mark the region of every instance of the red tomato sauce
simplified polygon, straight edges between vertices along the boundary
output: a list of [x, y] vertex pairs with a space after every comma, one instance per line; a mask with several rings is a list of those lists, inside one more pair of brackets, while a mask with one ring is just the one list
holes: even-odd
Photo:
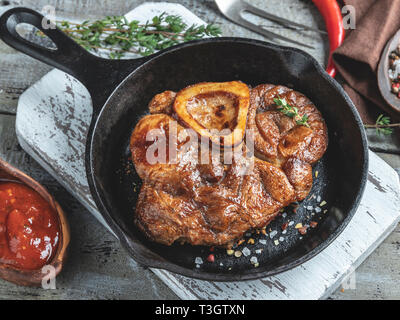
[[10, 182], [0, 182], [0, 263], [10, 265], [20, 269], [27, 269], [31, 270], [38, 269], [51, 260], [58, 247], [60, 228], [57, 215], [54, 209], [34, 190], [22, 184]]

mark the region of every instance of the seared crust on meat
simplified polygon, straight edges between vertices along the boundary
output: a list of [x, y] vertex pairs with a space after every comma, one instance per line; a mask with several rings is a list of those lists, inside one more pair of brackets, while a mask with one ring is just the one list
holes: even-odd
[[153, 114], [157, 114], [161, 113], [166, 114], [171, 114], [173, 105], [176, 95], [176, 93], [172, 91], [165, 91], [161, 93], [156, 95], [155, 95], [148, 105], [150, 113]]
[[[297, 92], [285, 87], [265, 84], [252, 89], [247, 124], [247, 128], [253, 131], [255, 155], [251, 154], [244, 142], [236, 147], [232, 164], [224, 164], [221, 158], [208, 154], [209, 163], [199, 163], [200, 151], [199, 145], [186, 143], [191, 139], [195, 140], [200, 138], [192, 135], [182, 122], [178, 123], [173, 119], [178, 118], [171, 109], [175, 95], [168, 91], [155, 96], [149, 106], [151, 114], [141, 119], [133, 131], [130, 147], [135, 168], [143, 182], [135, 212], [135, 224], [152, 240], [169, 246], [176, 241], [189, 243], [194, 245], [225, 246], [229, 247], [247, 231], [265, 227], [278, 214], [279, 210], [293, 202], [304, 199], [311, 190], [313, 180], [312, 173], [312, 164], [321, 158], [327, 147], [327, 128], [321, 115], [309, 99]], [[148, 162], [149, 151], [154, 153], [154, 145], [162, 140], [162, 135], [168, 137], [173, 129], [176, 134], [176, 152], [173, 159], [167, 154], [164, 161]], [[299, 109], [299, 115], [307, 114], [309, 127], [300, 125], [277, 110], [273, 100], [277, 95]]]
[[[255, 146], [255, 150], [258, 156], [265, 160], [278, 165], [282, 165], [288, 157], [294, 157], [302, 160], [310, 164], [312, 164], [319, 160], [325, 152], [328, 144], [328, 139], [327, 128], [322, 116], [311, 101], [302, 94], [298, 92], [283, 86], [276, 86], [268, 84], [264, 84], [256, 87], [251, 90], [250, 105], [247, 126], [253, 131]], [[297, 108], [300, 116], [307, 115], [309, 127], [296, 124], [295, 119], [289, 117], [278, 111], [274, 99], [278, 97], [285, 100], [290, 105]]]

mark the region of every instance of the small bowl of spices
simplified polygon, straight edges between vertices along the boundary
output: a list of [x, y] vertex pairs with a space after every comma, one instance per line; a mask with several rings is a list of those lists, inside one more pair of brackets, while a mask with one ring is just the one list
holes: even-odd
[[52, 276], [56, 276], [61, 272], [66, 258], [70, 237], [69, 228], [65, 214], [59, 205], [43, 186], [33, 179], [0, 158], [0, 278], [20, 285], [31, 286], [40, 286], [43, 280]]
[[400, 45], [398, 46], [397, 46], [396, 50], [392, 51], [389, 56], [389, 66], [388, 75], [390, 83], [391, 88], [391, 92], [395, 95], [400, 99]]
[[387, 111], [391, 111], [400, 112], [400, 30], [388, 41], [381, 55], [380, 61], [378, 66], [377, 75], [377, 80], [379, 89], [382, 96], [391, 108], [392, 109]]

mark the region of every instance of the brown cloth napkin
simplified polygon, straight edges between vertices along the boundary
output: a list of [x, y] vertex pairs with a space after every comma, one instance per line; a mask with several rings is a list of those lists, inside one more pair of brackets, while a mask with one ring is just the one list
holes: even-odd
[[[346, 30], [346, 36], [344, 42], [334, 53], [333, 57], [337, 68], [340, 74], [345, 80], [344, 87], [346, 91], [356, 106], [362, 118], [365, 123], [375, 123], [377, 117], [384, 110], [390, 110], [379, 92], [376, 73], [381, 54], [386, 44], [396, 31], [400, 29], [400, 0], [343, 0], [343, 4], [355, 6], [356, 14], [356, 29], [352, 30]], [[392, 114], [393, 119], [399, 117]]]

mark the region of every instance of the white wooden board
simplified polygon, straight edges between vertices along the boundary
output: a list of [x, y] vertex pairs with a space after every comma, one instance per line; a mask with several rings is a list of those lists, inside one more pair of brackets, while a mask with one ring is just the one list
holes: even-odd
[[[326, 298], [340, 285], [344, 278], [358, 266], [385, 238], [395, 227], [400, 219], [399, 179], [395, 171], [376, 155], [370, 151], [369, 180], [360, 206], [351, 222], [342, 234], [324, 251], [299, 267], [276, 276], [254, 281], [223, 283], [210, 282], [191, 279], [162, 270], [152, 269], [181, 299], [315, 299]], [[18, 105], [16, 125], [17, 136], [22, 147], [48, 171], [88, 209], [98, 220], [106, 226], [90, 196], [84, 168], [84, 151], [86, 131], [91, 118], [91, 101], [87, 91], [78, 81], [58, 70], [53, 70], [21, 95]], [[144, 21], [164, 11], [182, 15], [188, 23], [200, 23], [199, 19], [182, 6], [169, 3], [147, 3], [129, 13], [127, 17]]]

